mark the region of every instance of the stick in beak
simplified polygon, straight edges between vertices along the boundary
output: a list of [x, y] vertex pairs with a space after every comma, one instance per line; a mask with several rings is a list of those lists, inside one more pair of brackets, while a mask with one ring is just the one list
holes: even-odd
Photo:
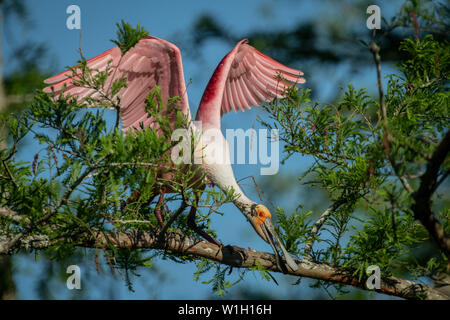
[[280, 269], [282, 269], [279, 263], [280, 257], [277, 248], [278, 247], [280, 248], [286, 261], [286, 264], [294, 271], [298, 271], [298, 266], [287, 251], [282, 243], [278, 237], [271, 222], [271, 217], [270, 213], [266, 207], [262, 205], [258, 205], [255, 209], [257, 214], [252, 224], [257, 233], [261, 236], [261, 238], [270, 244], [277, 258], [277, 264]]

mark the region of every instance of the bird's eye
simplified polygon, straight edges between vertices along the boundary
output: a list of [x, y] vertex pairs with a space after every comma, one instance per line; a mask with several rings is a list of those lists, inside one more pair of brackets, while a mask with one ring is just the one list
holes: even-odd
[[259, 220], [264, 221], [265, 221], [266, 218], [271, 218], [271, 215], [267, 208], [261, 205], [259, 205], [255, 208], [254, 213], [255, 215]]

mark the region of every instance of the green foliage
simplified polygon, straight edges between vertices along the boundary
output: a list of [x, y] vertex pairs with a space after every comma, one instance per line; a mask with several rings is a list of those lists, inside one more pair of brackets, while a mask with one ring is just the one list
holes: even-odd
[[203, 284], [212, 284], [211, 288], [213, 293], [223, 298], [227, 292], [228, 294], [228, 289], [240, 282], [244, 277], [246, 270], [242, 271], [236, 280], [234, 281], [227, 280], [227, 276], [231, 275], [232, 267], [228, 266], [222, 266], [211, 261], [206, 259], [200, 259], [196, 262], [197, 270], [194, 274], [194, 280], [199, 281], [201, 276], [205, 277], [208, 272], [214, 271], [210, 279], [202, 281]]
[[257, 271], [263, 280], [268, 281], [270, 281], [272, 278], [266, 268], [263, 266], [257, 261], [256, 262], [256, 266], [249, 269], [251, 271]]
[[242, 280], [245, 272], [242, 272], [240, 277], [234, 282], [232, 282], [228, 280], [226, 280], [226, 275], [230, 273], [231, 269], [229, 266], [225, 267], [218, 265], [216, 265], [216, 269], [214, 274], [212, 278], [208, 281], [205, 281], [202, 283], [207, 284], [212, 284], [212, 288], [213, 292], [217, 294], [218, 296], [222, 297], [227, 293], [229, 288], [230, 288]]
[[[412, 277], [423, 276], [432, 276], [440, 272], [446, 272], [448, 258], [436, 249], [435, 244], [426, 230], [415, 218], [411, 208], [413, 201], [412, 194], [408, 188], [416, 188], [431, 156], [449, 127], [450, 95], [448, 90], [450, 49], [449, 41], [437, 41], [429, 34], [421, 40], [406, 38], [399, 47], [404, 59], [398, 66], [398, 73], [388, 75], [387, 92], [384, 99], [387, 117], [387, 128], [383, 123], [380, 100], [370, 96], [365, 89], [356, 90], [351, 84], [342, 94], [342, 98], [335, 104], [311, 102], [309, 90], [290, 89], [287, 99], [274, 102], [266, 107], [271, 121], [261, 121], [266, 127], [280, 129], [280, 140], [284, 142], [285, 160], [296, 155], [309, 156], [315, 161], [299, 179], [301, 183], [321, 188], [327, 193], [332, 202], [341, 204], [325, 220], [323, 226], [313, 238], [316, 244], [310, 255], [317, 261], [348, 269], [361, 281], [366, 277], [366, 268], [370, 265], [379, 265], [383, 274]], [[307, 220], [308, 214], [296, 213], [287, 218], [279, 208], [280, 221], [291, 252], [302, 253], [302, 247], [316, 219]], [[435, 197], [436, 214], [441, 220], [444, 229], [448, 233], [449, 215], [448, 198], [443, 195]], [[441, 169], [439, 183], [443, 183], [450, 168], [447, 160]], [[419, 249], [431, 246], [435, 248], [425, 253]], [[336, 286], [339, 293], [343, 288]], [[386, 140], [386, 133], [392, 137]], [[325, 285], [320, 281], [315, 285]]]
[[275, 229], [278, 235], [284, 239], [285, 246], [288, 251], [293, 254], [300, 254], [299, 248], [306, 241], [309, 228], [307, 224], [307, 219], [312, 213], [311, 211], [305, 212], [300, 212], [301, 206], [299, 206], [295, 212], [289, 215], [287, 215], [281, 207], [277, 207], [275, 212], [277, 220], [277, 225]]
[[121, 23], [116, 23], [117, 29], [117, 40], [110, 40], [114, 43], [120, 48], [123, 55], [130, 49], [136, 45], [139, 40], [144, 37], [148, 35], [148, 31], [139, 25], [139, 22], [135, 29], [129, 24], [122, 20]]

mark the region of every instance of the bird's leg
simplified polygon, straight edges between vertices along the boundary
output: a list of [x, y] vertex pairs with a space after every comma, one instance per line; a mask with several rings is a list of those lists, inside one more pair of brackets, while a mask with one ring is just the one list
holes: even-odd
[[161, 191], [160, 196], [155, 209], [154, 213], [157, 219], [159, 226], [162, 227], [164, 226], [163, 220], [161, 214], [161, 208], [164, 208], [165, 201], [164, 200], [164, 195], [166, 191], [167, 190], [163, 187]]
[[167, 217], [168, 215], [168, 212], [170, 212], [169, 208], [166, 201], [164, 201], [164, 206], [163, 217], [164, 221]]
[[195, 221], [196, 209], [193, 205], [190, 210], [190, 212], [188, 216], [188, 227], [198, 234], [202, 237], [209, 242], [221, 247], [223, 246], [222, 244], [210, 235], [205, 232], [202, 228], [197, 225]]
[[209, 242], [214, 244], [220, 247], [224, 246], [218, 241], [210, 235], [206, 233], [203, 229], [196, 224], [195, 219], [196, 214], [197, 210], [196, 208], [198, 204], [200, 197], [200, 193], [196, 193], [195, 200], [195, 206], [191, 206], [190, 212], [189, 212], [187, 221], [188, 227]]

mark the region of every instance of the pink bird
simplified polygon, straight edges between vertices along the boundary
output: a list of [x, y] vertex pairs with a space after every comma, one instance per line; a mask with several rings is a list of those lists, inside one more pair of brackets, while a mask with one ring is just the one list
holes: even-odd
[[[122, 56], [121, 51], [117, 46], [87, 61], [87, 66], [95, 72], [105, 71], [108, 65], [113, 71], [106, 84], [105, 89], [115, 79], [125, 75], [129, 85], [120, 91], [120, 117], [123, 132], [127, 132], [131, 128], [140, 128], [141, 125], [155, 128], [156, 124], [145, 110], [145, 99], [157, 84], [161, 89], [162, 98], [165, 103], [168, 98], [177, 96], [182, 98], [165, 113], [175, 121], [175, 108], [184, 113], [190, 122], [190, 127], [195, 134], [200, 134], [202, 141], [213, 141], [206, 144], [202, 142], [195, 149], [195, 154], [202, 159], [200, 166], [209, 181], [224, 191], [233, 189], [236, 198], [233, 202], [246, 218], [260, 237], [270, 244], [276, 255], [279, 267], [280, 256], [277, 247], [281, 250], [288, 266], [295, 271], [298, 267], [279, 239], [271, 222], [271, 214], [265, 206], [249, 199], [241, 189], [236, 180], [229, 160], [230, 156], [229, 146], [221, 131], [221, 116], [231, 111], [243, 111], [284, 96], [286, 88], [294, 83], [305, 83], [302, 72], [285, 66], [260, 52], [248, 44], [246, 39], [239, 42], [221, 61], [214, 72], [205, 90], [194, 122], [191, 121], [180, 50], [173, 43], [151, 36], [146, 36]], [[77, 87], [73, 82], [71, 70], [44, 80], [49, 85], [44, 91], [58, 93], [66, 86], [65, 94], [82, 99], [89, 97], [99, 97], [99, 92], [91, 88]], [[216, 244], [222, 245], [195, 224], [196, 207], [192, 206], [188, 218], [188, 225], [207, 240]], [[157, 191], [161, 193], [160, 202], [165, 191], [171, 192], [170, 184]], [[217, 161], [214, 156], [229, 161]], [[201, 123], [201, 128], [196, 124]]]

